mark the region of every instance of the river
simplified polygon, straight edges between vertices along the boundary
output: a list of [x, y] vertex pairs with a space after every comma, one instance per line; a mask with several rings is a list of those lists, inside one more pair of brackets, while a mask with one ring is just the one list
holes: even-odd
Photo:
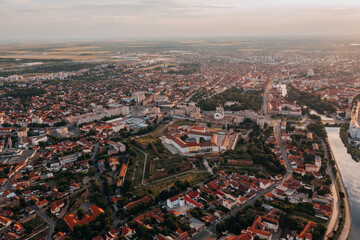
[[354, 161], [351, 156], [347, 152], [347, 150], [340, 138], [339, 134], [340, 128], [335, 128], [330, 127], [325, 129], [327, 130], [329, 142], [337, 163], [344, 183], [348, 193], [349, 197], [352, 215], [352, 227], [349, 239], [352, 240], [356, 240], [360, 239], [360, 163]]

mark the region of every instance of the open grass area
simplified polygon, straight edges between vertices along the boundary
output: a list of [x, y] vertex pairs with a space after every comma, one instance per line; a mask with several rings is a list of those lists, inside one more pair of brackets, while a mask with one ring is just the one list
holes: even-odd
[[195, 174], [191, 174], [181, 179], [181, 181], [185, 181], [186, 180], [190, 182], [190, 183], [195, 185], [201, 182], [206, 180], [211, 176], [210, 173], [205, 171], [206, 172], [202, 172]]
[[152, 137], [153, 136], [147, 135], [145, 136], [143, 136], [139, 138], [136, 138], [136, 141], [140, 142], [141, 144], [146, 145], [153, 143], [154, 143], [158, 140], [157, 139]]
[[195, 185], [201, 182], [206, 180], [210, 177], [210, 173], [206, 172], [207, 171], [203, 172], [194, 173], [193, 171], [188, 171], [190, 172], [185, 172], [178, 177], [173, 176], [169, 179], [167, 178], [162, 180], [154, 181], [153, 183], [149, 183], [147, 186], [139, 188], [133, 191], [133, 194], [142, 197], [140, 196], [145, 196], [150, 194], [155, 197], [160, 191], [167, 188], [167, 187], [171, 187], [174, 183], [174, 182], [178, 180], [183, 181], [187, 180], [188, 181], [193, 185]]
[[190, 121], [184, 120], [178, 120], [172, 125], [177, 126], [192, 125], [196, 125], [196, 123]]
[[102, 47], [95, 44], [92, 45], [88, 44], [85, 45], [80, 43], [53, 43], [40, 44], [34, 43], [22, 43], [14, 45], [12, 44], [5, 44], [7, 43], [0, 44], [0, 48], [1, 58], [31, 59], [60, 59], [83, 60], [89, 60], [99, 58], [99, 55], [104, 55], [110, 52]]
[[39, 229], [41, 229], [41, 227], [46, 226], [46, 222], [39, 216], [37, 214], [37, 216], [23, 223], [24, 228], [29, 232], [31, 232], [35, 231]]
[[162, 136], [165, 134], [167, 130], [166, 125], [167, 124], [159, 124], [153, 131], [148, 134], [152, 136], [155, 138]]
[[[137, 154], [137, 158], [134, 161], [134, 162], [129, 168], [126, 175], [125, 179], [132, 181], [133, 185], [136, 186], [140, 185], [142, 182], [143, 171], [145, 160], [145, 155], [140, 151], [136, 149], [135, 150]], [[149, 160], [149, 155], [148, 158]]]
[[148, 70], [152, 70], [156, 68], [161, 67], [164, 65], [162, 64], [156, 64], [158, 65], [154, 65], [149, 67], [140, 68], [145, 71]]
[[[151, 160], [150, 169], [150, 174], [155, 174], [159, 172], [161, 172], [165, 170], [169, 171], [174, 170], [175, 173], [178, 170], [180, 171], [181, 166], [182, 167], [186, 165], [189, 165], [189, 161], [184, 157], [178, 156], [172, 156], [174, 157], [168, 156], [170, 157], [164, 157], [160, 159], [156, 160]], [[175, 168], [179, 168], [179, 169], [177, 169]]]

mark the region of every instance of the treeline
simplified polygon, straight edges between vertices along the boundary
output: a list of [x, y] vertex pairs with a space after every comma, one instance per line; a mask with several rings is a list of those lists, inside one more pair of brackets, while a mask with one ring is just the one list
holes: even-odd
[[[280, 216], [279, 224], [281, 229], [286, 230], [295, 230], [299, 233], [303, 230], [307, 222], [298, 221], [300, 220], [295, 216], [295, 217], [290, 214], [284, 214]], [[312, 232], [312, 239], [315, 240], [319, 240], [323, 239], [323, 237], [326, 231], [326, 227], [323, 223], [317, 222], [317, 226], [315, 230], [313, 231]]]
[[17, 88], [10, 92], [8, 92], [8, 95], [14, 98], [20, 98], [20, 103], [26, 108], [30, 105], [31, 101], [31, 98], [35, 96], [41, 96], [47, 92], [43, 89], [39, 88]]
[[287, 91], [288, 93], [286, 99], [291, 102], [297, 102], [297, 104], [307, 106], [320, 114], [328, 113], [332, 113], [336, 112], [337, 108], [336, 108], [335, 104], [334, 104], [322, 99], [319, 95], [316, 95], [301, 91], [297, 89], [291, 84], [290, 83], [287, 87]]
[[225, 220], [221, 222], [216, 225], [216, 231], [220, 233], [222, 232], [229, 231], [237, 235], [241, 233], [241, 231], [252, 225], [255, 219], [254, 207], [252, 205], [248, 205], [250, 206], [245, 207], [245, 209], [238, 211], [235, 215], [225, 219]]
[[352, 107], [355, 106], [355, 103], [356, 105], [359, 100], [360, 102], [360, 94], [356, 95], [353, 99], [352, 103]]
[[250, 134], [250, 137], [247, 148], [247, 152], [252, 158], [254, 164], [258, 164], [264, 167], [271, 175], [283, 174], [287, 173], [285, 167], [281, 165], [279, 161], [277, 160], [275, 155], [268, 144], [267, 145], [266, 140], [271, 136], [273, 132], [273, 128], [269, 127], [265, 130], [262, 131], [259, 126], [256, 126]]
[[269, 147], [265, 146], [261, 143], [257, 143], [256, 145], [250, 145], [247, 150], [247, 153], [251, 156], [251, 160], [252, 158], [254, 164], [258, 164], [264, 167], [271, 175], [284, 174], [286, 173], [284, 166], [282, 166], [278, 160], [277, 160]]
[[17, 74], [20, 75], [24, 74], [37, 73], [49, 73], [62, 72], [66, 72], [77, 71], [84, 68], [89, 68], [97, 65], [93, 63], [73, 62], [61, 62], [59, 63], [53, 63], [44, 65], [40, 65], [29, 67], [23, 68], [19, 68], [15, 70], [5, 71], [0, 71], [0, 77], [5, 77]]
[[201, 70], [201, 66], [200, 63], [181, 63], [180, 65], [181, 69], [176, 71], [175, 70], [171, 70], [167, 72], [170, 74], [179, 74], [186, 75], [193, 74]]
[[73, 234], [76, 239], [90, 239], [96, 236], [100, 233], [104, 233], [110, 230], [111, 228], [112, 221], [111, 212], [108, 210], [106, 210], [105, 213], [101, 213], [95, 220], [85, 224], [79, 225], [75, 225], [74, 228]]
[[203, 87], [196, 90], [196, 91], [193, 95], [190, 100], [191, 102], [195, 102], [200, 101], [198, 100], [208, 96], [210, 92], [210, 91]]
[[262, 91], [256, 90], [245, 91], [241, 88], [231, 87], [233, 88], [228, 89], [223, 92], [216, 95], [208, 99], [199, 100], [198, 105], [202, 110], [207, 111], [211, 111], [216, 110], [217, 105], [224, 106], [225, 103], [229, 101], [237, 102], [238, 103], [231, 106], [225, 107], [225, 110], [236, 111], [242, 110], [249, 109], [256, 111], [262, 108], [261, 107], [263, 102]]
[[172, 187], [168, 190], [162, 190], [156, 197], [155, 202], [158, 202], [163, 201], [184, 191], [190, 187], [191, 187], [191, 185], [186, 179], [184, 182], [177, 180]]
[[40, 88], [16, 88], [9, 92], [8, 91], [8, 95], [14, 98], [20, 97], [21, 98], [31, 97], [36, 96], [42, 96], [45, 92], [45, 90]]
[[320, 138], [325, 139], [327, 137], [327, 133], [324, 125], [321, 121], [317, 121], [312, 123], [311, 124], [307, 126], [308, 130], [316, 135]]
[[68, 62], [72, 60], [68, 59], [30, 59], [26, 58], [22, 59], [12, 58], [0, 58], [0, 63], [18, 63], [16, 64], [23, 63], [40, 62], [46, 63], [55, 62]]

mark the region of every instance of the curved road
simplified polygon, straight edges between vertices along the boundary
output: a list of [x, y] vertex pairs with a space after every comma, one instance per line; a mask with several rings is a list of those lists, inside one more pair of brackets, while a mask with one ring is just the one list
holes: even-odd
[[[333, 195], [332, 209], [332, 213], [328, 222], [327, 227], [327, 231], [326, 229], [324, 240], [328, 240], [331, 235], [333, 231], [336, 227], [338, 223], [339, 217], [340, 207], [339, 194], [339, 190], [337, 187], [336, 181], [336, 177], [331, 167], [330, 163], [328, 163], [328, 168], [327, 170], [332, 180], [331, 189], [330, 187], [331, 193], [332, 197]], [[325, 150], [325, 157], [328, 161], [329, 159], [329, 155], [328, 150], [324, 141], [322, 139], [322, 144]]]

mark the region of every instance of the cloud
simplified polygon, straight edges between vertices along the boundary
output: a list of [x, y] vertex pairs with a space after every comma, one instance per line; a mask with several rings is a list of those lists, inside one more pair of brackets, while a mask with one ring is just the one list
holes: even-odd
[[320, 11], [320, 12], [328, 14], [333, 16], [334, 15], [360, 15], [360, 8], [336, 8], [334, 9], [328, 9]]
[[140, 16], [135, 16], [131, 15], [127, 16], [109, 15], [91, 15], [90, 18], [92, 21], [90, 22], [96, 22], [99, 24], [114, 24], [118, 23], [137, 24], [141, 24], [144, 20], [144, 18]]
[[26, 4], [25, 5], [33, 4], [35, 3], [31, 0], [2, 0], [2, 2], [15, 5], [22, 5]]
[[277, 34], [336, 33], [336, 31], [360, 34], [358, 26], [360, 22], [360, 6], [336, 5], [332, 4], [326, 5], [325, 0], [318, 0], [316, 4], [310, 4], [310, 0], [303, 0], [304, 4], [299, 0], [290, 1], [286, 0], [280, 0], [275, 3], [268, 0], [133, 0], [118, 1], [114, 0], [101, 1], [94, 0], [0, 0], [0, 31], [8, 33], [0, 36], [0, 40], [19, 36], [26, 38], [50, 36], [55, 38], [59, 36], [63, 38], [70, 37], [84, 38], [101, 37], [105, 38], [126, 36], [131, 37], [178, 36], [241, 35], [252, 34], [256, 35]]

